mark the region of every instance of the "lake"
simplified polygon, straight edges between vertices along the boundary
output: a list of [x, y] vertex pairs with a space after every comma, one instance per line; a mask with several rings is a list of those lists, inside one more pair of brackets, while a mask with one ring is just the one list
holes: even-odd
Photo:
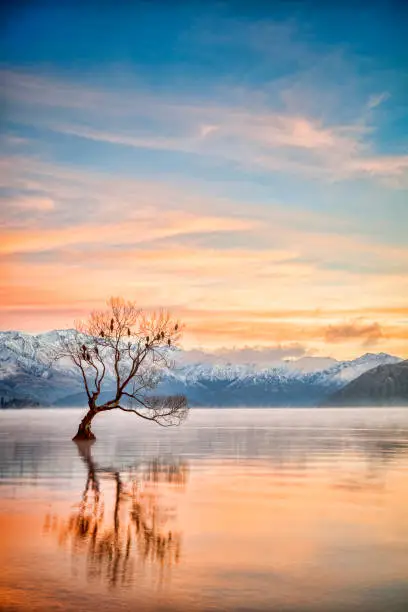
[[0, 538], [1, 542], [0, 609], [14, 611], [105, 611], [120, 610], [193, 612], [202, 610], [307, 612], [312, 611], [402, 611], [408, 609], [408, 409], [320, 409], [192, 409], [186, 423], [178, 428], [163, 428], [124, 413], [99, 415], [94, 421], [95, 444], [78, 446], [71, 441], [82, 412], [76, 409], [0, 411]]

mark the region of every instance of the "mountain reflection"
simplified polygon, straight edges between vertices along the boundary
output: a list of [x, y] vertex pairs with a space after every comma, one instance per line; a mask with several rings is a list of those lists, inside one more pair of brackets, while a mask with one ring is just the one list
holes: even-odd
[[187, 481], [189, 467], [183, 462], [172, 462], [156, 459], [121, 472], [113, 468], [99, 467], [92, 458], [92, 442], [77, 443], [79, 453], [87, 468], [87, 478], [80, 503], [66, 520], [48, 514], [45, 519], [44, 531], [57, 534], [59, 545], [71, 549], [73, 556], [86, 555], [87, 576], [91, 579], [100, 579], [112, 586], [130, 584], [134, 573], [139, 565], [148, 563], [159, 567], [161, 571], [178, 563], [180, 558], [181, 533], [168, 527], [174, 518], [174, 507], [162, 504], [159, 497], [159, 488], [168, 486], [172, 489], [182, 490]]

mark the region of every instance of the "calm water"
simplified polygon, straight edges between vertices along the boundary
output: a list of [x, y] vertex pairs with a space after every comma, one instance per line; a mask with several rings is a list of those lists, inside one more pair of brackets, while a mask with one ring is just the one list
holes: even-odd
[[334, 611], [404, 611], [408, 609], [408, 409], [195, 410], [181, 428], [163, 429], [121, 413], [101, 415], [93, 427], [98, 439], [92, 447], [79, 447], [70, 440], [81, 415], [79, 410], [28, 410], [0, 412], [0, 603], [1, 609], [40, 611], [172, 610], [177, 611], [219, 610]]

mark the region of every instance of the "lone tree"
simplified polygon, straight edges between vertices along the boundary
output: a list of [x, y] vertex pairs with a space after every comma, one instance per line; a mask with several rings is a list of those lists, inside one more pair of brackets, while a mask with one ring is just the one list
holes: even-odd
[[[78, 368], [88, 400], [89, 409], [79, 425], [78, 430], [73, 440], [95, 440], [91, 425], [96, 414], [115, 409], [130, 413], [163, 426], [178, 425], [186, 418], [188, 411], [186, 398], [180, 395], [170, 396], [157, 396], [150, 393], [157, 386], [164, 372], [173, 366], [171, 358], [172, 347], [176, 346], [180, 336], [180, 325], [165, 311], [146, 313], [139, 309], [134, 302], [126, 301], [121, 298], [110, 298], [107, 310], [92, 312], [87, 320], [76, 323], [76, 330], [60, 336], [60, 343], [55, 355], [56, 359], [67, 358]], [[111, 396], [106, 402], [101, 399]]]

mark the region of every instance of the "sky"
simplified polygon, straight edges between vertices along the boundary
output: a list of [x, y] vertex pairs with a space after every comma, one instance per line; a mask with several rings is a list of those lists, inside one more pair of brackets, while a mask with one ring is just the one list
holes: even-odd
[[401, 2], [306, 2], [192, 2], [75, 2], [21, 1], [2, 5], [0, 46], [1, 116], [0, 328], [33, 332], [72, 327], [73, 321], [100, 307], [113, 295], [137, 301], [143, 309], [167, 308], [186, 325], [183, 342], [186, 348], [269, 350], [286, 358], [314, 355], [351, 358], [366, 352], [387, 352], [408, 358], [408, 45], [408, 4]]

